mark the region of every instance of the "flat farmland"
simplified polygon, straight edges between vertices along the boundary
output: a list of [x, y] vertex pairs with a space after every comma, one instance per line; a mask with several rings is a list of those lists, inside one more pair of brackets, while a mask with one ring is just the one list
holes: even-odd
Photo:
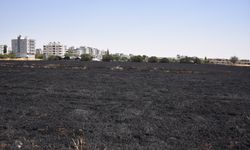
[[195, 150], [238, 149], [245, 150], [250, 149], [250, 68], [210, 65], [131, 63], [116, 63], [69, 61], [47, 61], [31, 62], [0, 61], [0, 149], [29, 149], [46, 150], [55, 149], [66, 150], [79, 148], [84, 149], [116, 149], [160, 149], [181, 150], [186, 149]]

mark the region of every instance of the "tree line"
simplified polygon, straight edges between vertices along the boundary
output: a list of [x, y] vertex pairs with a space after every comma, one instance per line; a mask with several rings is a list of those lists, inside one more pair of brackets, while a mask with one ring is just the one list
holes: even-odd
[[[209, 61], [206, 57], [203, 59], [197, 57], [193, 57], [183, 56], [177, 55], [177, 58], [169, 58], [165, 57], [161, 58], [154, 56], [148, 57], [150, 56], [142, 55], [138, 55], [130, 56], [129, 58], [124, 56], [120, 56], [119, 54], [109, 54], [109, 52], [103, 56], [101, 61], [106, 62], [140, 62], [159, 63], [178, 63], [197, 64], [207, 64], [210, 62]], [[70, 55], [68, 55], [66, 54], [64, 58], [57, 56], [52, 55], [47, 58], [46, 60], [62, 60], [62, 59], [66, 60], [70, 60]], [[94, 57], [93, 57], [89, 54], [83, 54], [79, 57], [81, 58], [75, 58], [84, 61], [92, 61]], [[12, 58], [16, 58], [17, 57], [13, 54], [0, 54], [0, 59]], [[232, 56], [229, 60], [230, 62], [234, 64], [238, 62], [238, 57], [234, 56]], [[39, 54], [35, 55], [36, 60], [37, 59], [42, 59], [44, 60], [45, 58], [43, 54]]]
[[[140, 62], [159, 63], [178, 63], [197, 64], [208, 64], [209, 62], [209, 61], [206, 57], [203, 59], [196, 57], [191, 57], [185, 56], [174, 58], [161, 57], [161, 58], [154, 56], [149, 57], [145, 55], [139, 55], [131, 56], [130, 58], [122, 56], [120, 56], [116, 54], [107, 54], [103, 56], [102, 61], [105, 62], [111, 62], [115, 61], [120, 62]], [[81, 56], [81, 60], [86, 61], [92, 61], [93, 57], [90, 57], [92, 56], [88, 54], [84, 54], [82, 55]], [[239, 60], [238, 57], [234, 56], [233, 56], [228, 60], [232, 63], [235, 64]]]

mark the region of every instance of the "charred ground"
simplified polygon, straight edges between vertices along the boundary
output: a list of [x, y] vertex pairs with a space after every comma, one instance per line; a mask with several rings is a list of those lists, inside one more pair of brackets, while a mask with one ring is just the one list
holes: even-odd
[[250, 149], [250, 68], [209, 65], [161, 64], [137, 63], [113, 63], [93, 62], [89, 63], [73, 61], [43, 62], [21, 62], [1, 61], [0, 67], [0, 149], [49, 149], [75, 149], [73, 140], [82, 139], [84, 147], [91, 149], [176, 149]]

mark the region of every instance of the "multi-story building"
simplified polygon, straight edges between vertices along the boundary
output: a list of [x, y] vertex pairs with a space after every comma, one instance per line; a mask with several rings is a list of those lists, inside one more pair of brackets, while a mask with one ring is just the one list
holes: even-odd
[[81, 46], [81, 47], [77, 49], [79, 56], [81, 56], [83, 54], [90, 54], [91, 56], [91, 50], [89, 49], [93, 49], [92, 48], [84, 46]]
[[15, 57], [28, 58], [34, 58], [35, 56], [35, 40], [31, 39], [27, 39], [27, 37], [23, 39], [21, 39], [21, 35], [16, 39], [14, 39], [11, 41], [12, 45], [12, 52], [17, 56]]
[[237, 61], [237, 64], [248, 65], [250, 65], [250, 60], [244, 59]]
[[71, 59], [78, 58], [80, 57], [78, 49], [77, 49], [73, 46], [71, 47], [69, 47], [66, 51], [66, 52]]
[[8, 49], [7, 45], [0, 45], [0, 54], [8, 54]]
[[98, 49], [96, 48], [89, 47], [83, 46], [81, 46], [81, 47], [77, 49], [77, 53], [80, 57], [82, 54], [88, 54], [92, 56], [95, 60], [101, 60], [103, 55], [105, 55], [106, 52]]
[[230, 65], [233, 63], [229, 61], [231, 60], [227, 59], [221, 59], [215, 58], [217, 59], [208, 59], [209, 63], [214, 64], [226, 65]]
[[36, 49], [36, 54], [43, 54], [42, 51], [42, 49], [38, 48], [40, 49]]
[[44, 53], [45, 57], [48, 57], [52, 55], [55, 56], [59, 56], [63, 58], [65, 54], [66, 50], [66, 46], [65, 46], [59, 42], [51, 42], [47, 45], [44, 45], [43, 48], [43, 55]]

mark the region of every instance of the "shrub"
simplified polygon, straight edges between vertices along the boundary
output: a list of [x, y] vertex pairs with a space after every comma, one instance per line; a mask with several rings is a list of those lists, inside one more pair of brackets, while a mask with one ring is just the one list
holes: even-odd
[[139, 56], [132, 56], [130, 59], [131, 62], [143, 62], [144, 58], [142, 56], [138, 55]]
[[144, 62], [147, 62], [148, 60], [148, 56], [144, 55], [142, 57]]
[[7, 54], [7, 45], [4, 45], [3, 53], [6, 54]]
[[48, 57], [48, 60], [52, 61], [53, 60], [59, 60], [63, 59], [59, 56], [56, 56], [52, 55]]
[[114, 61], [120, 61], [121, 59], [121, 57], [120, 56], [115, 54], [116, 55], [112, 55]]
[[37, 59], [43, 59], [44, 57], [44, 55], [42, 54], [36, 54], [35, 57]]
[[64, 55], [64, 60], [66, 58], [67, 59], [68, 58], [77, 57], [77, 55], [71, 52], [66, 52]]
[[154, 56], [148, 58], [148, 62], [153, 63], [157, 63], [158, 62], [158, 58]]
[[233, 55], [230, 59], [230, 63], [231, 61], [234, 65], [238, 60], [238, 57], [234, 56]]
[[193, 59], [190, 57], [186, 57], [188, 56], [184, 57], [180, 59], [180, 63], [194, 63]]
[[203, 61], [203, 64], [208, 64], [209, 62], [209, 61], [206, 56]]
[[0, 59], [8, 58], [7, 57], [7, 55], [0, 54]]
[[16, 58], [15, 54], [0, 54], [0, 58], [2, 59], [9, 58]]
[[81, 56], [81, 60], [84, 61], [92, 61], [93, 57], [89, 54], [82, 54]]
[[103, 56], [102, 61], [106, 62], [110, 62], [114, 60], [113, 56], [108, 54], [104, 55]]
[[159, 62], [162, 63], [169, 63], [171, 61], [167, 58], [162, 58], [162, 60], [161, 58]]
[[196, 57], [186, 57], [188, 56], [184, 57], [180, 59], [180, 63], [184, 63], [197, 64], [201, 64], [202, 62], [202, 60], [200, 58]]
[[66, 60], [70, 60], [70, 57], [68, 56], [64, 56], [64, 58], [62, 59]]
[[128, 60], [128, 58], [126, 57], [121, 57], [120, 61], [125, 62], [129, 61]]
[[16, 55], [14, 54], [8, 54], [7, 57], [10, 58], [16, 58]]
[[193, 63], [197, 64], [201, 64], [202, 63], [201, 59], [197, 58], [199, 57], [194, 57], [193, 59]]

